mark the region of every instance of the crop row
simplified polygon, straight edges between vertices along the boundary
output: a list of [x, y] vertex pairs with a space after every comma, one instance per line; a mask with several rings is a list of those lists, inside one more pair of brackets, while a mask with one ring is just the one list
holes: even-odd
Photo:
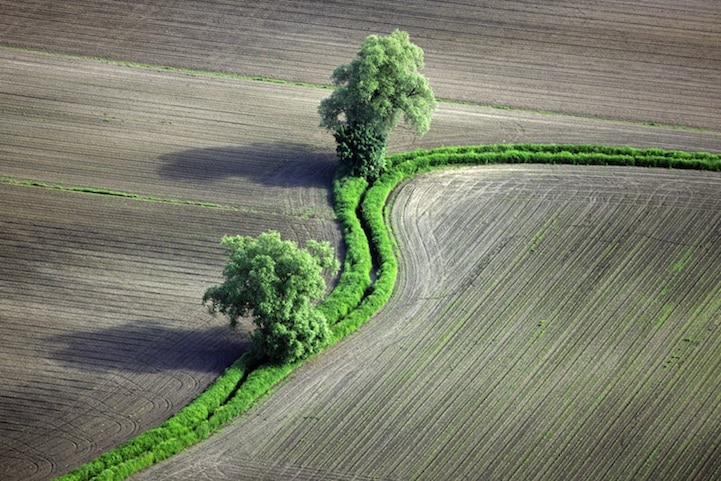
[[[392, 168], [370, 187], [365, 180], [357, 178], [337, 178], [334, 184], [335, 210], [342, 227], [347, 250], [342, 274], [335, 288], [320, 308], [332, 325], [334, 343], [346, 336], [368, 319], [389, 299], [394, 287], [398, 268], [394, 253], [395, 245], [386, 223], [385, 208], [388, 195], [400, 182], [421, 172], [449, 165], [470, 165], [500, 163], [539, 163], [589, 165], [616, 165], [721, 170], [721, 155], [704, 153], [580, 145], [487, 145], [467, 147], [454, 147], [400, 154], [388, 158]], [[160, 426], [144, 433], [61, 478], [65, 480], [120, 479], [162, 460], [209, 436], [213, 431], [269, 393], [274, 385], [298, 365], [259, 365], [247, 354], [240, 358], [199, 397]], [[374, 259], [376, 264], [376, 281], [370, 283]]]

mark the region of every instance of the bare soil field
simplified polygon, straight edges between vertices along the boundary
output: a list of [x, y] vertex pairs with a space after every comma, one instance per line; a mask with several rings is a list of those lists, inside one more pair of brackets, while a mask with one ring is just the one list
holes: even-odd
[[[211, 321], [196, 304], [203, 289], [218, 277], [223, 261], [217, 242], [222, 234], [254, 234], [275, 226], [296, 239], [327, 238], [341, 249], [339, 233], [332, 215], [328, 190], [334, 167], [332, 137], [317, 127], [316, 105], [328, 91], [292, 86], [108, 64], [90, 60], [0, 49], [2, 63], [0, 177], [129, 192], [150, 196], [218, 203], [238, 210], [220, 210], [110, 198], [111, 206], [101, 207], [103, 197], [8, 185], [2, 187], [7, 198], [4, 231], [14, 249], [3, 250], [3, 258], [19, 258], [2, 269], [4, 291], [16, 293], [0, 304], [7, 355], [8, 391], [0, 424], [3, 433], [3, 479], [46, 479], [64, 472], [166, 418], [203, 389], [241, 347], [223, 351], [227, 334], [220, 319], [197, 342], [201, 360], [216, 362], [211, 369], [192, 362], [183, 368], [190, 380], [180, 386], [176, 369], [159, 369], [154, 377], [131, 363], [137, 358], [148, 365], [173, 365], [173, 344], [198, 333], [187, 322], [204, 326]], [[392, 151], [452, 144], [494, 142], [589, 142], [721, 151], [721, 133], [656, 128], [633, 124], [445, 104], [438, 110], [432, 131], [420, 141], [402, 128], [393, 136]], [[173, 270], [149, 271], [146, 267], [165, 254], [142, 243], [169, 247], [167, 241], [188, 235], [197, 232], [198, 246], [184, 245], [189, 251], [173, 263], [178, 267], [192, 261], [193, 280], [179, 287]], [[60, 348], [46, 345], [47, 334], [27, 319], [44, 319], [59, 335], [53, 345], [71, 345], [58, 366], [47, 358]], [[118, 348], [110, 351], [112, 369], [89, 369], [81, 366], [97, 355], [96, 343], [106, 348], [117, 339]], [[32, 242], [49, 237], [47, 243], [74, 252], [70, 259], [45, 258]], [[142, 276], [141, 285], [166, 286], [152, 295], [143, 289], [130, 298], [126, 291]], [[28, 277], [20, 262], [43, 265], [43, 282]], [[122, 289], [110, 288], [105, 265], [121, 272]], [[147, 211], [142, 222], [117, 207], [138, 204]], [[78, 361], [72, 368], [80, 373], [59, 375], [71, 350]], [[136, 345], [137, 339], [155, 336], [159, 331], [162, 339]], [[71, 342], [76, 330], [90, 339], [84, 343]], [[218, 341], [222, 344], [217, 360], [207, 359]], [[126, 401], [129, 392], [149, 406]], [[172, 402], [165, 400], [168, 382], [174, 391]], [[115, 239], [112, 253], [105, 252], [107, 238]], [[166, 323], [156, 330], [146, 326], [149, 321]], [[123, 239], [128, 231], [143, 239]], [[93, 290], [101, 286], [109, 300]], [[105, 222], [116, 222], [110, 233]], [[121, 401], [108, 404], [115, 395]], [[79, 301], [67, 303], [75, 295]]]
[[[291, 239], [327, 239], [340, 248], [340, 235], [332, 216], [328, 187], [335, 167], [332, 136], [318, 128], [317, 105], [329, 90], [147, 68], [6, 48], [15, 47], [326, 84], [334, 67], [352, 58], [365, 35], [404, 28], [426, 52], [427, 74], [438, 97], [474, 103], [526, 108], [520, 112], [456, 103], [441, 104], [429, 134], [419, 141], [402, 127], [392, 138], [390, 151], [485, 142], [595, 143], [721, 152], [721, 26], [721, 7], [705, 1], [576, 4], [491, 1], [482, 5], [442, 2], [380, 3], [302, 2], [296, 4], [189, 1], [173, 5], [78, 0], [65, 2], [0, 0], [0, 179], [0, 342], [3, 389], [0, 393], [0, 479], [46, 479], [62, 474], [168, 417], [195, 396], [244, 349], [243, 335], [227, 331], [224, 320], [210, 318], [197, 303], [204, 288], [218, 280], [224, 259], [218, 241], [222, 234], [254, 234], [274, 227]], [[493, 459], [502, 474], [513, 465], [520, 473], [574, 473], [575, 467], [540, 460], [538, 449], [568, 460], [575, 442], [597, 435], [592, 453], [616, 453], [621, 474], [637, 465], [620, 446], [635, 446], [646, 426], [657, 434], [630, 451], [648, 456], [638, 474], [673, 474], [673, 460], [689, 457], [701, 473], [718, 468], [701, 458], [719, 455], [718, 377], [706, 367], [716, 361], [703, 353], [718, 352], [716, 332], [697, 339], [704, 317], [719, 317], [711, 298], [694, 297], [705, 287], [718, 298], [715, 242], [688, 257], [669, 246], [697, 245], [680, 230], [658, 258], [684, 268], [666, 280], [670, 290], [637, 281], [649, 299], [630, 298], [611, 315], [626, 313], [620, 329], [598, 339], [609, 359], [627, 359], [610, 346], [619, 338], [630, 351], [664, 359], [660, 369], [645, 357], [632, 367], [607, 361], [597, 370], [607, 377], [627, 375], [641, 385], [572, 384], [561, 370], [593, 376], [585, 337], [571, 338], [573, 318], [534, 318], [536, 299], [509, 320], [497, 305], [517, 306], [514, 298], [470, 296], [479, 282], [467, 272], [451, 273], [452, 259], [443, 274], [425, 272], [439, 265], [425, 231], [430, 213], [452, 218], [456, 209], [475, 219], [491, 201], [463, 190], [452, 176], [418, 193], [429, 214], [393, 212], [401, 233], [404, 260], [400, 296], [356, 338], [311, 362], [260, 408], [197, 451], [148, 472], [198, 479], [200, 466], [208, 479], [294, 475], [301, 479], [359, 479], [378, 471], [391, 478], [420, 468], [412, 445], [427, 446], [423, 477], [435, 478], [436, 469], [459, 470]], [[590, 220], [616, 221], [611, 217], [654, 207], [644, 180], [630, 183], [642, 194], [605, 193], [603, 175], [565, 201], [585, 205]], [[475, 362], [495, 369], [459, 380], [459, 373], [474, 373], [462, 354], [472, 351], [456, 334], [474, 324], [473, 341], [492, 331], [511, 347], [527, 342], [534, 322], [546, 334], [515, 361], [500, 342], [484, 349]], [[221, 204], [229, 209], [157, 203], [15, 185], [10, 180], [54, 183]], [[663, 201], [691, 237], [716, 224], [717, 196], [693, 197], [711, 208], [690, 207], [688, 219], [670, 193]], [[538, 221], [562, 200], [529, 187], [517, 197], [540, 202], [529, 221]], [[521, 364], [528, 360], [562, 367], [542, 371], [544, 382], [526, 395], [516, 386], [533, 384]], [[431, 279], [458, 293], [454, 304], [419, 296]], [[482, 379], [510, 388], [479, 398], [466, 387]], [[454, 370], [442, 384], [431, 384], [432, 366], [452, 362]], [[463, 266], [483, 266], [485, 244], [470, 249]], [[611, 425], [608, 431], [586, 430], [592, 408]], [[658, 128], [626, 121], [644, 121], [700, 127], [705, 131]], [[692, 195], [700, 180], [681, 177], [677, 195]], [[635, 314], [651, 323], [663, 321], [657, 334], [632, 325]], [[533, 255], [560, 248], [542, 232]], [[680, 281], [694, 276], [706, 258], [709, 273], [690, 288]], [[699, 388], [698, 401], [671, 402], [674, 394]], [[513, 451], [487, 451], [480, 462], [474, 446], [490, 447], [519, 446]], [[397, 451], [395, 459], [369, 467], [373, 455]], [[559, 395], [570, 396], [562, 414], [549, 408]], [[498, 315], [491, 324], [476, 322], [489, 305]], [[232, 467], [225, 458], [248, 431]], [[468, 181], [482, 191], [488, 170]], [[563, 175], [556, 180], [574, 185], [583, 174]], [[593, 472], [615, 474], [605, 458]], [[408, 357], [394, 346], [417, 350], [424, 358]], [[563, 281], [537, 260], [538, 273]], [[597, 405], [579, 393], [583, 388], [598, 396]], [[647, 378], [633, 378], [634, 369], [650, 369]], [[434, 402], [446, 410], [437, 418], [429, 409]], [[543, 427], [548, 437], [528, 448]], [[328, 447], [327, 452], [305, 450], [314, 443]], [[447, 341], [431, 356], [433, 339]], [[502, 413], [508, 424], [487, 425]], [[583, 275], [581, 257], [570, 272]], [[683, 334], [667, 327], [683, 321]], [[666, 405], [679, 421], [659, 412]], [[569, 114], [544, 116], [533, 109]], [[602, 271], [609, 283], [618, 272]], [[551, 417], [535, 426], [536, 414]], [[421, 338], [407, 330], [417, 323]], [[502, 277], [510, 287], [518, 279]], [[540, 400], [542, 408], [523, 403]], [[417, 394], [416, 405], [404, 399]]]
[[370, 33], [388, 34], [396, 28], [405, 29], [426, 52], [427, 74], [439, 97], [485, 104], [493, 104], [581, 115], [667, 123], [721, 130], [721, 83], [717, 82], [721, 64], [721, 5], [701, 0], [670, 1], [538, 2], [496, 0], [483, 2], [432, 1], [377, 2], [314, 1], [283, 3], [265, 1], [248, 4], [218, 0], [195, 0], [172, 4], [77, 0], [54, 2], [46, 0], [1, 0], [0, 5], [0, 44], [150, 63], [326, 84], [334, 67], [353, 58], [361, 41]]
[[322, 97], [320, 91], [295, 87], [110, 65], [101, 62], [1, 50], [3, 88], [0, 93], [3, 139], [0, 151], [3, 161], [1, 175], [51, 182], [116, 190], [148, 195], [213, 202], [266, 213], [305, 214], [332, 219], [332, 207], [328, 192], [335, 167], [333, 138], [317, 127], [316, 107]]
[[[255, 235], [272, 227], [301, 242], [309, 238], [329, 240], [342, 253], [340, 233], [333, 218], [329, 189], [335, 167], [330, 139], [298, 127], [299, 117], [314, 118], [318, 98], [301, 96], [283, 86], [124, 67], [85, 60], [2, 49], [0, 140], [2, 266], [0, 270], [3, 392], [0, 398], [0, 477], [4, 479], [49, 479], [67, 471], [166, 419], [197, 395], [245, 349], [241, 334], [233, 335], [221, 319], [213, 320], [199, 305], [203, 290], [218, 280], [225, 260], [218, 241], [223, 234]], [[148, 197], [220, 204], [224, 209], [73, 193], [27, 186], [30, 182], [124, 192]], [[289, 116], [295, 104], [303, 114]]]
[[417, 177], [396, 191], [390, 217], [399, 245], [400, 273], [395, 294], [383, 310], [355, 335], [305, 365], [261, 405], [203, 443], [134, 477], [140, 479], [714, 479], [721, 474], [721, 357], [721, 263], [721, 175], [632, 168], [549, 166], [501, 166], [453, 169]]
[[287, 239], [335, 238], [335, 226], [319, 220], [304, 220], [283, 216], [241, 214], [236, 211], [177, 205], [0, 184], [0, 333], [3, 354], [0, 363], [3, 385], [0, 395], [0, 478], [5, 479], [45, 479], [63, 473], [162, 421], [194, 398], [246, 348], [247, 328], [231, 331], [224, 320], [211, 318], [199, 304], [204, 289], [219, 281], [225, 257], [218, 240], [225, 234], [255, 235], [271, 227], [281, 231]]

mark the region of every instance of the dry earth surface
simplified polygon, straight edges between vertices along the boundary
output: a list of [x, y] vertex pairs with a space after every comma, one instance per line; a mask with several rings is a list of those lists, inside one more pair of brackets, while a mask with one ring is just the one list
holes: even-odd
[[281, 231], [285, 237], [302, 241], [308, 237], [332, 238], [336, 230], [327, 222], [241, 213], [234, 210], [175, 205], [11, 185], [0, 185], [0, 318], [2, 390], [0, 394], [0, 478], [5, 479], [46, 479], [67, 471], [137, 434], [157, 425], [196, 396], [245, 350], [247, 327], [231, 332], [224, 320], [211, 318], [199, 304], [204, 289], [219, 280], [225, 254], [218, 242], [222, 235], [240, 233], [254, 236], [271, 227]]
[[167, 65], [236, 72], [248, 75], [328, 84], [332, 69], [352, 58], [362, 40], [370, 33], [388, 34], [397, 27], [409, 32], [413, 40], [425, 50], [428, 76], [439, 97], [474, 102], [594, 116], [610, 117], [721, 129], [721, 83], [718, 76], [721, 60], [721, 4], [701, 0], [585, 1], [536, 2], [499, 0], [483, 1], [369, 1], [357, 2], [318, 0], [299, 2], [258, 1], [241, 3], [225, 0], [190, 0], [182, 2], [130, 2], [75, 0], [52, 2], [45, 0], [3, 0], [0, 4], [0, 40], [2, 44]]
[[206, 201], [268, 213], [301, 214], [332, 218], [332, 208], [328, 192], [335, 167], [332, 138], [316, 127], [318, 117], [315, 111], [323, 92], [305, 88], [110, 65], [101, 62], [0, 49], [3, 88], [0, 94], [3, 140], [0, 150], [3, 160], [3, 176], [125, 191], [149, 195]]
[[[328, 92], [316, 89], [116, 65], [88, 60], [0, 49], [3, 62], [0, 123], [4, 135], [0, 148], [3, 176], [17, 181], [33, 181], [125, 191], [150, 196], [212, 202], [229, 207], [225, 210], [160, 203], [141, 203], [161, 219], [178, 209], [196, 213], [194, 217], [176, 217], [164, 231], [154, 231], [153, 220], [140, 225], [123, 210], [92, 211], [102, 197], [10, 185], [3, 187], [16, 202], [3, 206], [14, 221], [3, 229], [10, 237], [22, 231], [23, 241], [13, 240], [14, 249], [4, 249], [3, 287], [17, 296], [2, 302], [3, 333], [9, 354], [4, 358], [13, 388], [3, 399], [8, 408], [0, 422], [3, 433], [3, 474], [12, 479], [42, 479], [59, 474], [165, 418], [202, 390], [218, 371], [191, 366], [199, 381], [185, 384], [169, 407], [156, 390], [157, 379], [146, 376], [144, 369], [129, 382], [155, 401], [153, 411], [119, 401], [110, 414], [96, 408], [94, 388], [129, 376], [122, 369], [82, 370], [67, 376], [57, 376], [58, 367], [39, 370], [30, 362], [17, 365], [17, 355], [43, 362], [44, 339], [26, 319], [50, 319], [61, 331], [128, 330], [129, 343], [134, 342], [138, 324], [153, 319], [140, 305], [128, 304], [105, 315], [103, 328], [76, 316], [82, 310], [94, 318], [106, 309], [104, 298], [84, 291], [96, 276], [108, 278], [101, 264], [82, 267], [69, 276], [66, 262], [43, 258], [33, 243], [51, 236], [50, 245], [63, 245], [77, 253], [73, 261], [83, 266], [83, 252], [96, 250], [102, 259], [104, 237], [122, 238], [128, 227], [146, 231], [146, 242], [165, 244], [190, 228], [204, 233], [197, 250], [211, 249], [215, 260], [178, 258], [177, 266], [192, 262], [187, 272], [205, 269], [206, 275], [196, 275], [191, 290], [180, 291], [170, 282], [157, 310], [183, 313], [171, 324], [183, 332], [195, 332], [187, 325], [186, 307], [175, 310], [179, 297], [197, 313], [192, 322], [206, 325], [196, 302], [205, 287], [217, 276], [223, 261], [216, 242], [222, 234], [252, 234], [274, 227], [297, 239], [314, 238], [330, 239], [340, 248], [339, 234], [332, 218], [328, 189], [333, 170], [332, 139], [316, 127], [315, 105]], [[436, 115], [433, 131], [420, 142], [403, 128], [394, 136], [392, 150], [505, 140], [511, 142], [587, 142], [720, 150], [718, 133], [653, 128], [649, 126], [457, 105], [443, 104]], [[119, 243], [131, 265], [148, 265], [159, 250]], [[51, 285], [29, 278], [14, 258], [45, 264], [45, 277], [57, 273]], [[58, 306], [54, 297], [68, 295], [60, 286], [81, 291], [80, 304]], [[78, 203], [78, 216], [51, 214], [59, 200]], [[76, 402], [54, 403], [43, 393], [66, 390]], [[53, 295], [42, 303], [35, 289], [17, 287], [35, 283]], [[96, 356], [92, 342], [77, 347], [79, 358]], [[121, 226], [116, 232], [101, 231], [103, 221], [115, 218]], [[141, 363], [166, 363], [167, 349], [160, 349], [157, 360], [142, 358]], [[48, 216], [62, 227], [34, 223], [35, 215]], [[83, 424], [54, 422], [63, 415], [84, 420]], [[158, 373], [172, 383], [176, 372], [168, 368]], [[202, 352], [212, 351], [212, 336], [203, 337], [211, 346], [197, 345]], [[134, 282], [130, 274], [123, 274], [122, 285], [131, 286]], [[124, 421], [132, 415], [140, 419], [140, 428]], [[45, 204], [28, 203], [25, 198], [43, 197]], [[153, 282], [164, 283], [168, 274], [162, 271]], [[113, 205], [139, 202], [112, 198]], [[32, 419], [18, 415], [22, 410], [35, 413]], [[233, 356], [219, 353], [221, 365]], [[111, 431], [103, 419], [114, 419]], [[143, 345], [139, 349], [150, 353], [154, 348]], [[26, 208], [16, 212], [17, 201]], [[37, 444], [38, 432], [46, 442]], [[124, 300], [124, 287], [116, 294]]]
[[353, 336], [308, 363], [266, 401], [205, 442], [134, 477], [138, 479], [355, 479], [714, 479], [721, 474], [721, 271], [721, 174], [626, 168], [527, 166], [451, 169], [412, 180], [397, 191], [390, 216], [399, 244], [400, 274], [393, 297], [374, 319]]
[[[239, 334], [233, 335], [222, 320], [204, 314], [199, 302], [204, 289], [218, 280], [225, 259], [218, 241], [223, 234], [255, 235], [271, 227], [300, 242], [310, 238], [328, 240], [341, 251], [340, 233], [332, 213], [329, 189], [334, 169], [331, 141], [319, 129], [304, 131], [298, 123], [302, 116], [315, 123], [319, 91], [293, 87], [134, 68], [48, 55], [2, 50], [0, 141], [1, 214], [0, 311], [3, 356], [0, 360], [4, 388], [0, 394], [0, 475], [1, 479], [48, 479], [65, 472], [166, 419], [198, 394], [241, 353], [245, 346]], [[28, 183], [129, 192], [158, 200], [153, 202], [32, 187]], [[175, 199], [219, 204], [222, 208], [166, 202]], [[294, 108], [306, 114], [291, 116]]]
[[[334, 167], [332, 137], [317, 128], [316, 106], [327, 90], [149, 68], [6, 48], [10, 46], [325, 84], [335, 66], [352, 58], [365, 35], [403, 27], [425, 49], [429, 78], [438, 96], [480, 104], [500, 104], [528, 109], [516, 112], [447, 102], [437, 112], [431, 132], [419, 142], [404, 128], [392, 137], [392, 151], [444, 145], [493, 142], [578, 142], [721, 151], [720, 8], [707, 2], [607, 2], [603, 4], [495, 2], [483, 6], [443, 2], [282, 3], [257, 2], [251, 7], [239, 7], [236, 2], [190, 2], [163, 4], [75, 1], [0, 1], [0, 121], [0, 176], [7, 181], [37, 181], [223, 204], [227, 209], [156, 203], [15, 185], [1, 184], [0, 320], [2, 390], [0, 394], [0, 476], [4, 479], [45, 479], [59, 475], [172, 414], [200, 391], [243, 349], [243, 341], [202, 312], [197, 300], [205, 287], [218, 279], [223, 257], [217, 242], [224, 233], [254, 234], [274, 226], [293, 239], [322, 238], [339, 245], [340, 236], [332, 217], [328, 188]], [[326, 364], [312, 363], [284, 388], [307, 393], [307, 382], [342, 383], [328, 364], [342, 355], [337, 349]], [[638, 120], [705, 128], [693, 131], [652, 127], [623, 121]], [[249, 474], [267, 461], [246, 459], [241, 464]], [[540, 115], [531, 109], [550, 110], [574, 115]], [[368, 425], [363, 428], [382, 436], [384, 425]], [[282, 411], [293, 423], [303, 418], [291, 411]], [[371, 347], [363, 346], [372, 360], [380, 355]], [[309, 473], [288, 463], [288, 472]], [[619, 118], [615, 121], [594, 120], [593, 116]]]
[[[309, 208], [320, 209], [316, 215], [331, 216], [327, 189], [335, 167], [333, 137], [318, 127], [317, 106], [320, 100], [330, 94], [328, 90], [109, 64], [96, 61], [17, 51], [0, 48], [2, 90], [0, 94], [0, 110], [4, 139], [0, 145], [4, 175], [44, 181], [127, 190], [133, 192], [216, 202], [256, 210], [274, 210], [292, 213]], [[392, 136], [390, 150], [394, 152], [451, 145], [490, 143], [592, 143], [714, 151], [721, 150], [721, 132], [661, 128], [632, 123], [443, 103], [434, 114], [432, 129], [421, 139], [417, 139], [411, 129], [400, 126]], [[287, 197], [289, 190], [297, 197]]]

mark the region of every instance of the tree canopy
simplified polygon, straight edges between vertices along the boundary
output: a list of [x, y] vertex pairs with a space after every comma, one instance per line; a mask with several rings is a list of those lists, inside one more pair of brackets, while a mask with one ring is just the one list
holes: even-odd
[[[407, 32], [396, 30], [390, 35], [385, 37], [369, 35], [362, 44], [357, 56], [351, 63], [337, 67], [331, 76], [336, 88], [330, 97], [322, 100], [318, 109], [321, 119], [320, 125], [334, 133], [338, 144], [339, 161], [351, 163], [350, 168], [360, 174], [358, 162], [380, 162], [385, 149], [385, 143], [390, 132], [397, 124], [402, 114], [405, 122], [411, 126], [420, 137], [430, 128], [431, 115], [437, 104], [427, 80], [419, 71], [424, 65], [423, 50], [411, 42]], [[371, 164], [371, 171], [378, 170]], [[371, 160], [368, 155], [378, 157]], [[349, 148], [355, 155], [348, 154]], [[370, 147], [364, 144], [370, 141]]]
[[318, 350], [327, 340], [329, 333], [326, 320], [322, 314], [315, 309], [314, 303], [325, 294], [324, 272], [335, 273], [340, 267], [329, 244], [308, 240], [305, 249], [301, 249], [292, 241], [282, 241], [279, 232], [269, 231], [255, 238], [247, 236], [225, 236], [221, 242], [230, 258], [223, 271], [225, 282], [207, 289], [202, 300], [211, 313], [220, 312], [228, 317], [233, 327], [241, 316], [252, 315], [256, 328], [252, 336], [253, 347], [262, 356], [279, 363], [291, 362], [304, 358]]

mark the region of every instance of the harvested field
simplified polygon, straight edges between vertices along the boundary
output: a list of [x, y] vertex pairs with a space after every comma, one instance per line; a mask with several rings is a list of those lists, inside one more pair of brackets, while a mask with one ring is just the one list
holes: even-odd
[[717, 80], [721, 62], [721, 5], [699, 0], [589, 3], [508, 1], [464, 2], [432, 1], [354, 3], [321, 0], [283, 4], [265, 1], [240, 6], [235, 2], [196, 0], [170, 5], [79, 0], [58, 3], [45, 0], [3, 0], [0, 4], [0, 40], [2, 44], [165, 65], [171, 65], [317, 83], [328, 83], [332, 69], [353, 57], [361, 41], [370, 33], [389, 33], [397, 27], [407, 31], [426, 52], [427, 74], [439, 97], [481, 103], [537, 109], [578, 115], [660, 122], [721, 130], [721, 85]]
[[634, 168], [547, 166], [502, 166], [452, 169], [415, 178], [397, 191], [390, 216], [399, 243], [400, 273], [393, 298], [368, 326], [302, 368], [265, 403], [210, 439], [171, 460], [136, 475], [136, 479], [394, 479], [713, 479], [721, 473], [721, 397], [720, 353], [721, 345], [721, 235], [721, 175]]
[[0, 398], [0, 478], [5, 479], [47, 479], [91, 459], [128, 438], [160, 423], [196, 396], [244, 350], [246, 328], [233, 333], [222, 318], [212, 319], [199, 303], [204, 289], [219, 280], [225, 257], [219, 242], [221, 235], [240, 233], [254, 235], [273, 227], [290, 239], [335, 238], [335, 226], [327, 222], [244, 214], [235, 211], [130, 200], [116, 197], [63, 192], [40, 188], [0, 185], [0, 304], [3, 386]]

